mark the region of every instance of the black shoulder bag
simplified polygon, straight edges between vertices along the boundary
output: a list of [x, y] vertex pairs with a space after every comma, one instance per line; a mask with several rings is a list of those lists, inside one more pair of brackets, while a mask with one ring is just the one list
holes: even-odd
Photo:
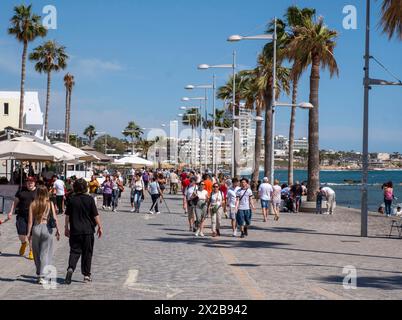
[[57, 227], [56, 222], [56, 220], [54, 218], [53, 213], [54, 215], [52, 204], [50, 204], [49, 212], [48, 216], [47, 223], [48, 228], [53, 229]]

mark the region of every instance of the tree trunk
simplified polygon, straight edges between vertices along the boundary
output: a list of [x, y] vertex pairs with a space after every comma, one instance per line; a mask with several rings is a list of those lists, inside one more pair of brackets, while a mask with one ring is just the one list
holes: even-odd
[[68, 123], [67, 121], [68, 127], [68, 137], [70, 136], [71, 128], [71, 108], [72, 92], [72, 88], [69, 88], [69, 93], [68, 110]]
[[24, 108], [25, 88], [26, 68], [27, 51], [28, 47], [28, 42], [24, 41], [23, 51], [22, 60], [21, 80], [20, 93], [20, 98], [19, 119], [19, 127], [20, 129], [24, 129], [24, 125], [23, 121], [24, 115]]
[[315, 107], [309, 111], [309, 135], [308, 180], [308, 201], [315, 201], [316, 195], [315, 195], [320, 186], [320, 174], [319, 151], [319, 92], [320, 70], [320, 56], [314, 55], [312, 61], [312, 65], [310, 81], [310, 102]]
[[50, 104], [50, 99], [51, 81], [51, 72], [48, 72], [47, 87], [47, 95], [46, 102], [45, 119], [44, 138], [45, 142], [47, 137], [48, 131], [48, 119]]
[[[254, 189], [253, 191], [256, 191], [256, 188], [258, 183], [260, 171], [260, 159], [261, 155], [262, 139], [262, 122], [257, 120], [256, 125], [255, 147], [254, 156], [254, 170], [252, 176], [252, 178]], [[261, 101], [257, 101], [256, 104], [256, 117], [261, 117], [262, 115], [262, 108]]]
[[[297, 107], [293, 105], [291, 112], [290, 128], [289, 133], [289, 147], [288, 176], [288, 183], [289, 185], [293, 185], [294, 181], [294, 151], [295, 129], [296, 113]], [[298, 88], [298, 78], [299, 77], [295, 76], [292, 82], [293, 86], [292, 99], [292, 104], [296, 104], [297, 102]]]
[[68, 125], [68, 116], [69, 110], [68, 112], [69, 96], [69, 90], [70, 89], [66, 88], [66, 105], [65, 122], [65, 143], [69, 143], [70, 138], [69, 140]]
[[271, 139], [272, 117], [272, 91], [269, 87], [268, 89], [268, 93], [264, 96], [265, 106], [265, 122], [264, 145], [264, 173], [266, 177], [271, 177]]

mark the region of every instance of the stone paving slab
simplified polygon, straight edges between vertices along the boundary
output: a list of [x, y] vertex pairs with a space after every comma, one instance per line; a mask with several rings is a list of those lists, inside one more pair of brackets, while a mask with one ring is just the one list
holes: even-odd
[[[47, 290], [34, 283], [34, 267], [32, 262], [16, 255], [19, 247], [13, 222], [1, 226], [0, 247], [4, 254], [0, 258], [0, 299], [105, 299], [150, 300], [187, 299], [191, 300], [210, 299], [230, 300], [235, 299], [310, 299], [314, 300], [341, 299], [402, 299], [402, 260], [401, 239], [387, 239], [390, 226], [390, 220], [376, 215], [369, 217], [370, 238], [360, 238], [360, 217], [357, 210], [339, 208], [334, 216], [309, 214], [283, 214], [279, 222], [274, 222], [271, 216], [269, 222], [264, 223], [260, 214], [255, 214], [248, 239], [231, 238], [229, 219], [224, 219], [223, 237], [215, 240], [209, 236], [203, 239], [194, 237], [188, 230], [188, 223], [181, 207], [181, 199], [176, 196], [166, 196], [172, 214], [165, 213], [167, 209], [162, 205], [163, 213], [157, 216], [145, 214], [151, 205], [148, 198], [142, 205], [142, 214], [129, 213], [128, 193], [124, 193], [118, 214], [100, 211], [106, 235], [96, 242], [93, 263], [93, 284], [83, 284], [79, 266], [73, 277], [72, 286], [62, 285], [67, 265], [69, 249], [67, 240], [64, 236], [56, 245], [53, 263], [57, 269], [58, 283], [56, 290]], [[357, 269], [357, 290], [347, 290], [343, 288], [343, 268], [350, 265]], [[210, 236], [210, 225], [208, 221], [207, 229]]]

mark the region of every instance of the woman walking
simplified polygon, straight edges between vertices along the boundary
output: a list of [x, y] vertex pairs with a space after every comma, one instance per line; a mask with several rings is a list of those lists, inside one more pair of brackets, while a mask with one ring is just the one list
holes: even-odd
[[275, 221], [279, 221], [280, 215], [281, 201], [282, 201], [281, 197], [282, 189], [280, 185], [278, 180], [275, 180], [274, 183], [272, 197], [272, 204], [273, 212], [275, 216], [274, 219]]
[[116, 213], [117, 212], [118, 202], [120, 194], [120, 190], [122, 185], [121, 181], [116, 173], [113, 177], [112, 182], [112, 212]]
[[392, 212], [391, 207], [394, 199], [393, 184], [391, 181], [387, 183], [386, 184], [384, 188], [384, 196], [385, 208], [385, 212], [386, 216], [391, 216]]
[[213, 185], [213, 189], [209, 202], [209, 211], [211, 216], [212, 236], [213, 237], [220, 236], [220, 229], [222, 216], [222, 212], [225, 210], [226, 213], [226, 206], [224, 194], [219, 190], [219, 185], [220, 184], [216, 183]]
[[90, 195], [94, 198], [95, 202], [96, 205], [97, 203], [97, 196], [98, 190], [100, 186], [100, 185], [97, 179], [96, 180], [96, 176], [92, 176], [91, 179], [91, 181], [89, 183], [89, 191]]
[[55, 234], [58, 241], [60, 240], [60, 235], [56, 212], [54, 204], [50, 201], [48, 189], [44, 186], [39, 186], [37, 189], [37, 196], [30, 206], [29, 210], [28, 227], [29, 240], [32, 241], [32, 246], [35, 265], [39, 284], [46, 284], [44, 271], [46, 266], [52, 265], [54, 228], [57, 230]]
[[102, 209], [105, 210], [106, 208], [109, 209], [111, 208], [112, 197], [113, 189], [113, 183], [111, 180], [110, 175], [107, 175], [104, 182], [102, 183], [103, 193], [103, 204]]
[[205, 189], [205, 183], [201, 182], [198, 187], [197, 193], [196, 191], [198, 201], [197, 202], [195, 209], [196, 223], [195, 221], [197, 232], [196, 230], [195, 236], [197, 237], [199, 236], [204, 237], [204, 233], [203, 233], [205, 221], [207, 219], [208, 215], [208, 209], [209, 197], [208, 193]]
[[140, 209], [141, 203], [144, 199], [144, 190], [145, 186], [140, 173], [137, 173], [131, 185], [131, 204], [132, 208], [131, 212], [138, 213]]
[[162, 192], [159, 186], [159, 184], [156, 178], [154, 177], [153, 177], [151, 182], [148, 187], [148, 190], [151, 196], [152, 200], [152, 206], [149, 212], [150, 214], [154, 214], [153, 208], [154, 209], [155, 209], [156, 214], [160, 214], [159, 210], [158, 203], [159, 198], [161, 198], [161, 203], [163, 198]]
[[99, 239], [102, 236], [103, 230], [97, 209], [94, 201], [92, 197], [86, 194], [88, 188], [87, 183], [84, 179], [79, 179], [74, 184], [74, 196], [72, 196], [66, 211], [65, 226], [65, 236], [69, 238], [70, 249], [69, 264], [65, 281], [67, 285], [71, 284], [72, 276], [76, 268], [78, 261], [81, 256], [81, 271], [84, 277], [84, 282], [88, 283], [92, 281], [91, 276], [91, 268], [94, 245], [94, 239], [95, 227], [98, 226], [97, 234]]

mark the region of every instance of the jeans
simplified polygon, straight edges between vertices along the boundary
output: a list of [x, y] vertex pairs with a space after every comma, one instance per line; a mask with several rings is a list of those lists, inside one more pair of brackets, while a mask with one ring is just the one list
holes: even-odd
[[160, 195], [158, 194], [151, 194], [152, 202], [152, 206], [150, 210], [151, 212], [154, 208], [156, 212], [159, 212], [158, 201], [158, 200], [160, 197]]
[[391, 208], [392, 204], [392, 200], [384, 200], [385, 204], [385, 214], [387, 215], [391, 215], [392, 211]]
[[142, 199], [142, 190], [135, 190], [134, 192], [133, 190], [132, 196], [135, 207], [135, 210], [139, 211]]
[[118, 207], [119, 191], [120, 190], [113, 190], [112, 197], [112, 208], [113, 210], [117, 208]]
[[322, 202], [317, 202], [316, 205], [316, 213], [318, 214], [322, 214]]

